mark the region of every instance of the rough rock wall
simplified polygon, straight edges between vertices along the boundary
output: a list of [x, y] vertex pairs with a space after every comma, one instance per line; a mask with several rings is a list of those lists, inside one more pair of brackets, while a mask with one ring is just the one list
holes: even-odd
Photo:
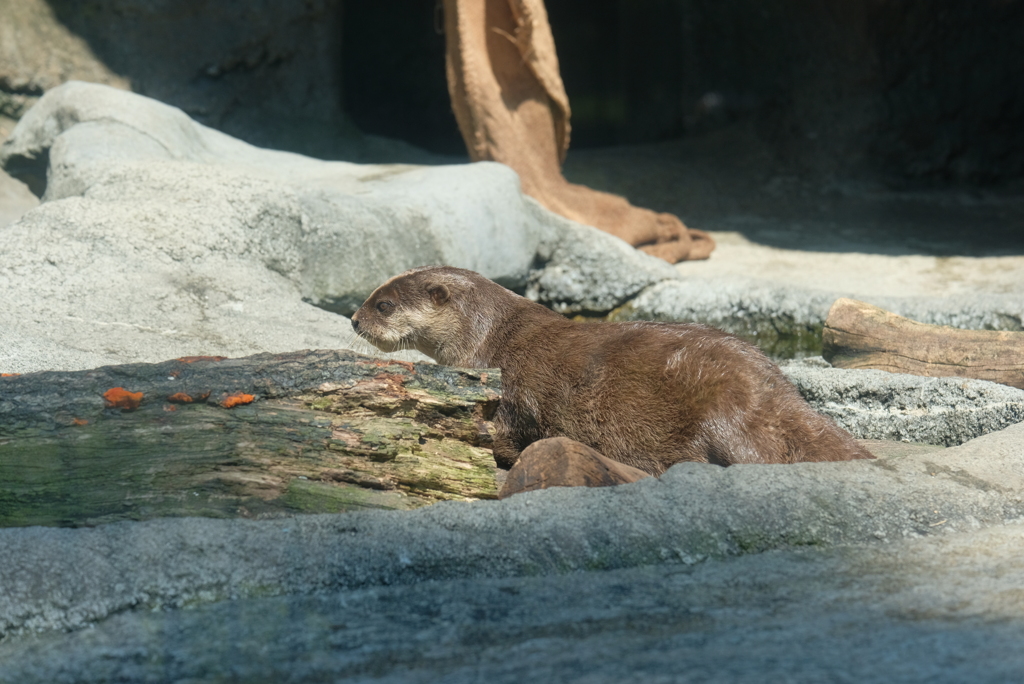
[[[698, 136], [738, 122], [753, 128], [774, 153], [777, 162], [795, 173], [878, 176], [897, 181], [986, 183], [1024, 177], [1024, 0], [734, 0], [545, 0], [572, 109], [573, 148], [658, 141], [687, 135]], [[429, 149], [449, 151], [461, 142], [444, 95], [440, 58], [444, 39], [434, 33], [430, 0], [419, 0], [405, 13], [395, 10], [398, 0], [347, 4], [344, 48], [346, 94], [361, 93], [347, 99], [346, 108], [364, 130], [404, 138]], [[377, 65], [372, 71], [349, 68], [356, 59]]]
[[[872, 176], [898, 181], [989, 183], [1024, 178], [1024, 0], [735, 0], [546, 0], [573, 113], [573, 147], [654, 141], [708, 132], [739, 121], [755, 129], [779, 163], [800, 174]], [[366, 132], [400, 138], [439, 153], [460, 153], [462, 148], [443, 79], [443, 37], [436, 33], [435, 1], [285, 0], [0, 0], [0, 136], [5, 136], [21, 113], [44, 91], [72, 78], [126, 87], [181, 108], [197, 120], [254, 143], [326, 157], [358, 159], [361, 153], [337, 141], [358, 133], [345, 127], [343, 109]]]
[[45, 91], [73, 79], [101, 83], [125, 89], [129, 87], [129, 82], [107, 67], [95, 54], [87, 42], [59, 22], [50, 6], [43, 0], [0, 0], [0, 79], [0, 140], [8, 135], [17, 121]]
[[1024, 4], [1021, 0], [989, 0], [985, 2], [906, 0], [900, 3], [873, 2], [870, 29], [879, 58], [879, 88], [887, 115], [880, 124], [873, 149], [887, 165], [905, 168], [909, 175], [982, 181], [1024, 176]]
[[1018, 0], [967, 2], [956, 0], [742, 0], [726, 3], [704, 0], [547, 0], [573, 113], [574, 138], [577, 144], [651, 141], [701, 132], [742, 118], [754, 119], [760, 136], [772, 142], [781, 160], [814, 172], [863, 172], [894, 177], [947, 181], [990, 182], [1024, 175], [1024, 2]]
[[201, 122], [259, 144], [302, 149], [316, 143], [300, 137], [301, 130], [341, 126], [340, 40], [341, 0], [165, 0], [159, 3], [142, 0], [0, 0], [0, 112], [16, 119], [26, 108], [20, 103], [70, 79], [117, 85], [179, 107]]
[[452, 155], [466, 155], [466, 149], [457, 127], [450, 102], [445, 71], [445, 37], [443, 33], [443, 16], [435, 5], [435, 0], [378, 0], [368, 1], [350, 0], [346, 2], [342, 41], [346, 112], [358, 128], [380, 135], [402, 139], [434, 152]]

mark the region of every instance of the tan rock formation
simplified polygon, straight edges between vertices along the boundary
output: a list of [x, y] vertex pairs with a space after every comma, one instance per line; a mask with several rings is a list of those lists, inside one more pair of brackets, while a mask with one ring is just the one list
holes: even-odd
[[707, 258], [715, 244], [706, 233], [688, 228], [675, 216], [633, 206], [624, 198], [567, 182], [561, 172], [570, 137], [570, 107], [560, 75], [554, 41], [542, 0], [444, 0], [448, 83], [454, 112], [472, 160], [490, 160], [507, 164], [520, 175], [523, 190], [553, 212], [611, 233], [650, 254], [671, 262]]

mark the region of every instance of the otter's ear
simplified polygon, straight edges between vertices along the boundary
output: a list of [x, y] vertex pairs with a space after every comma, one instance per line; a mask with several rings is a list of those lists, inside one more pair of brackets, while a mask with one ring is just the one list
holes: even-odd
[[443, 284], [433, 284], [428, 289], [428, 293], [435, 306], [440, 306], [446, 303], [450, 297], [450, 293], [448, 287]]

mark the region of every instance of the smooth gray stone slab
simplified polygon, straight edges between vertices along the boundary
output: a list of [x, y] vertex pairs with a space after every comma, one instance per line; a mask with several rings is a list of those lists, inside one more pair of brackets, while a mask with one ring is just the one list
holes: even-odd
[[0, 567], [0, 634], [79, 628], [126, 610], [174, 608], [227, 599], [308, 593], [435, 580], [558, 574], [573, 571], [623, 568], [663, 562], [686, 564], [789, 547], [819, 547], [916, 538], [1001, 524], [1024, 517], [1024, 423], [956, 447], [914, 455], [841, 463], [809, 463], [784, 466], [679, 464], [662, 476], [612, 488], [558, 488], [521, 494], [502, 501], [439, 504], [412, 512], [373, 512], [260, 521], [197, 519], [165, 519], [84, 529], [18, 528], [0, 530], [6, 560]]
[[[200, 125], [179, 110], [141, 96], [99, 85], [71, 82], [49, 91], [22, 119], [0, 150], [0, 165], [45, 188], [43, 203], [0, 231], [0, 300], [8, 334], [0, 351], [0, 368], [5, 372], [88, 368], [94, 358], [107, 363], [160, 360], [185, 355], [238, 355], [309, 348], [346, 348], [372, 352], [352, 334], [348, 320], [312, 304], [343, 314], [353, 312], [371, 291], [391, 276], [415, 266], [441, 263], [472, 269], [512, 288], [529, 288], [536, 299], [609, 309], [651, 284], [676, 275], [672, 268], [607, 234], [553, 215], [520, 193], [518, 177], [504, 165], [488, 163], [428, 167], [327, 162], [278, 151], [260, 149]], [[46, 340], [44, 354], [31, 345], [32, 339]]]
[[836, 369], [818, 357], [782, 364], [783, 371], [814, 409], [829, 416], [854, 436], [861, 439], [890, 440], [952, 446], [1024, 421], [1024, 390], [988, 381], [954, 377], [934, 378], [864, 369]]
[[1015, 682], [1024, 677], [1024, 597], [1024, 566], [1019, 562], [1024, 528], [1020, 523], [902, 542], [775, 551], [687, 566], [665, 563], [611, 571], [578, 571], [556, 576], [463, 579], [223, 602], [184, 610], [126, 612], [90, 629], [17, 638], [0, 645], [0, 682], [210, 681], [519, 683], [524, 681], [581, 683], [718, 682]]

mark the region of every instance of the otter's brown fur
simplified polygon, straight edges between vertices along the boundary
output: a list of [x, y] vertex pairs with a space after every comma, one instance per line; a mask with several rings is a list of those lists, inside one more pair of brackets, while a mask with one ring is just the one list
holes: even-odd
[[503, 397], [495, 417], [495, 458], [499, 466], [510, 469], [526, 446], [543, 438], [564, 436], [590, 446], [606, 456], [656, 475], [678, 462], [691, 461], [720, 464], [834, 461], [873, 457], [830, 420], [814, 411], [777, 367], [755, 347], [727, 333], [704, 325], [648, 322], [626, 323], [576, 323], [471, 271], [447, 267], [428, 267], [405, 272], [381, 285], [351, 318], [356, 332], [382, 350], [417, 349], [443, 364], [462, 367], [496, 367], [502, 370]]

